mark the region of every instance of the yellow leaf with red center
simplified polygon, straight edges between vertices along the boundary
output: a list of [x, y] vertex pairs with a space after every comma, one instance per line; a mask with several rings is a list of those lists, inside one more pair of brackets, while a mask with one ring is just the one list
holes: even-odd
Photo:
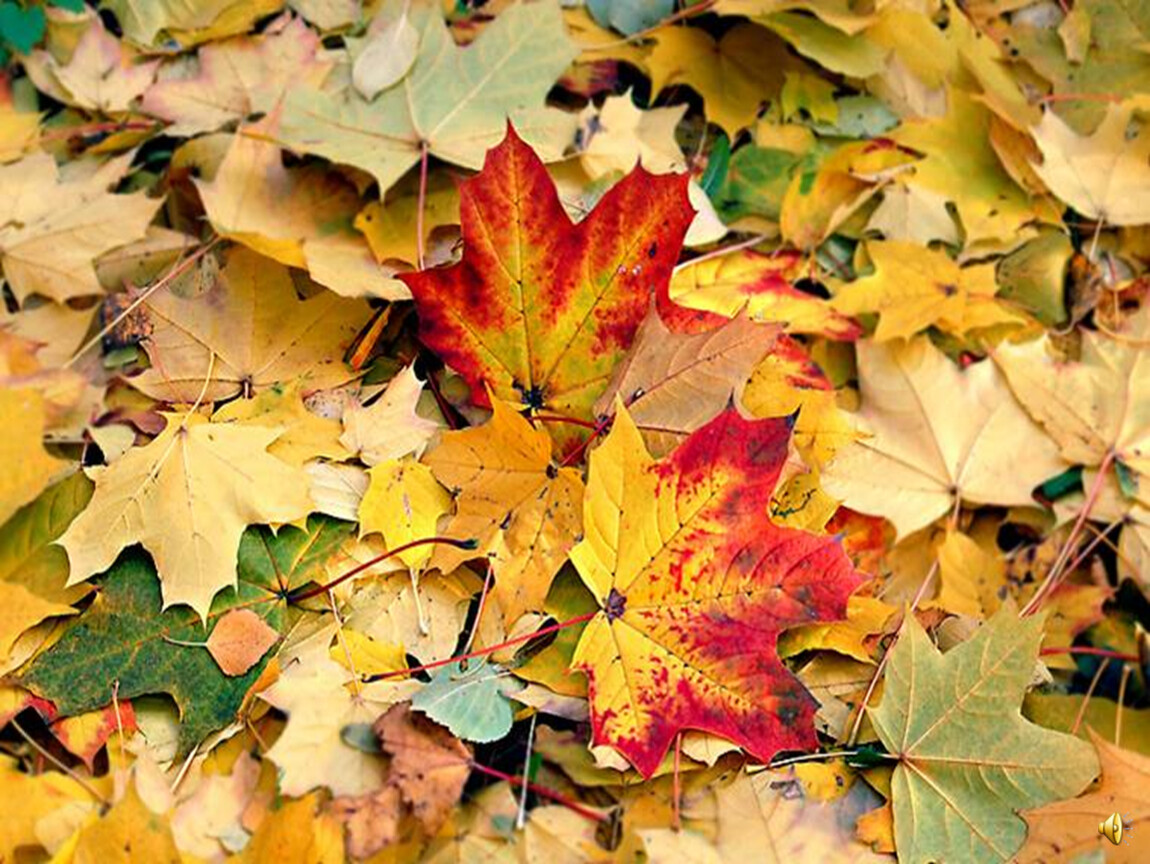
[[[653, 175], [639, 167], [608, 191], [589, 215], [576, 225], [571, 222], [541, 161], [510, 127], [503, 143], [489, 152], [482, 172], [460, 188], [463, 260], [449, 267], [401, 275], [416, 300], [422, 341], [465, 378], [476, 402], [487, 406], [486, 385], [497, 398], [590, 421], [594, 402], [605, 389], [613, 369], [630, 346], [656, 289], [664, 293], [693, 212], [688, 200], [686, 175]], [[581, 439], [587, 433], [570, 424], [552, 424], [552, 436], [560, 443]]]
[[838, 544], [831, 538], [772, 526], [765, 515], [787, 453], [791, 425], [785, 420], [747, 421], [730, 408], [692, 435], [665, 460], [652, 459], [627, 411], [619, 404], [612, 432], [591, 457], [591, 475], [584, 503], [584, 538], [570, 556], [600, 606], [578, 644], [572, 664], [588, 674], [594, 744], [610, 744], [646, 776], [651, 776], [678, 731], [691, 728], [725, 737], [764, 762], [780, 750], [813, 748], [815, 701], [776, 656], [777, 635], [791, 625], [843, 618], [848, 596], [860, 581]]
[[795, 288], [792, 283], [806, 274], [805, 259], [796, 252], [783, 251], [769, 255], [744, 249], [740, 252], [690, 263], [674, 273], [669, 288], [670, 301], [683, 307], [715, 313], [722, 318], [732, 318], [742, 310], [753, 320], [780, 324], [789, 333], [814, 333], [837, 339], [853, 339], [861, 333], [857, 324], [838, 312], [825, 300]]

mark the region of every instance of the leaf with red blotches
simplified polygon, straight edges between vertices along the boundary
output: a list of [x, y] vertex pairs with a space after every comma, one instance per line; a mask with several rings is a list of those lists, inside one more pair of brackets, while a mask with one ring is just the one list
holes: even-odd
[[843, 618], [848, 596], [861, 581], [835, 539], [773, 526], [765, 515], [787, 455], [791, 424], [785, 419], [747, 421], [731, 407], [693, 434], [665, 460], [652, 460], [631, 417], [620, 404], [611, 434], [591, 456], [591, 474], [584, 502], [584, 538], [570, 556], [601, 609], [586, 626], [572, 663], [588, 675], [594, 744], [610, 744], [649, 778], [679, 730], [694, 729], [721, 735], [766, 762], [779, 750], [814, 748], [814, 699], [777, 658], [778, 633], [791, 625]]
[[[488, 405], [485, 386], [501, 399], [590, 421], [594, 403], [606, 387], [614, 368], [629, 348], [656, 291], [664, 292], [693, 213], [688, 200], [686, 175], [654, 175], [638, 167], [606, 193], [591, 213], [578, 224], [572, 224], [540, 159], [509, 126], [505, 141], [488, 153], [481, 173], [461, 186], [462, 261], [449, 267], [400, 275], [413, 294], [419, 315], [421, 340], [465, 378], [477, 403]], [[587, 434], [570, 424], [550, 424], [555, 440], [566, 443]]]
[[[743, 311], [751, 320], [781, 325], [788, 333], [815, 333], [832, 339], [853, 340], [861, 334], [861, 327], [851, 319], [835, 310], [828, 301], [798, 289], [792, 283], [808, 273], [806, 260], [799, 252], [781, 251], [767, 255], [749, 249], [718, 257], [705, 257], [680, 267], [670, 281], [668, 299], [680, 318], [695, 316], [699, 320], [712, 320], [718, 323]], [[673, 326], [675, 322], [668, 313], [666, 303], [661, 303], [661, 311]], [[703, 318], [697, 312], [714, 313]]]

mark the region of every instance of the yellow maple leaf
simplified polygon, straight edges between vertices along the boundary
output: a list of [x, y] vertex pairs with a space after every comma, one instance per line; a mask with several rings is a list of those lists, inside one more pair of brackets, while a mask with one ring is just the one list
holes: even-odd
[[205, 618], [215, 593], [236, 583], [236, 555], [242, 533], [249, 524], [290, 522], [310, 512], [307, 475], [265, 452], [280, 432], [273, 428], [209, 423], [200, 415], [166, 415], [167, 427], [151, 444], [131, 449], [110, 466], [87, 469], [96, 486], [91, 502], [60, 539], [70, 558], [70, 586], [108, 569], [123, 548], [140, 542], [153, 556], [162, 586], [164, 607], [186, 602]]
[[[409, 460], [390, 459], [380, 462], [369, 470], [370, 484], [359, 506], [360, 536], [377, 531], [381, 533], [388, 548], [392, 549], [415, 540], [434, 536], [439, 518], [451, 510], [451, 497], [439, 483], [428, 466]], [[432, 553], [432, 546], [427, 545], [402, 552], [398, 558], [415, 574], [425, 566]]]
[[128, 168], [132, 154], [112, 160], [97, 171], [74, 181], [62, 180], [55, 161], [49, 154], [35, 154], [0, 168], [0, 187], [6, 191], [0, 201], [0, 265], [9, 285], [21, 303], [31, 294], [41, 294], [63, 303], [73, 297], [104, 293], [93, 266], [93, 259], [114, 248], [140, 238], [163, 201], [149, 198], [144, 192], [127, 195], [110, 194], [107, 189], [121, 179]]
[[717, 41], [701, 29], [676, 26], [664, 26], [650, 35], [654, 45], [646, 61], [651, 77], [651, 89], [654, 94], [672, 84], [687, 84], [702, 96], [707, 117], [731, 136], [752, 124], [762, 104], [777, 95], [783, 84], [783, 73], [786, 68], [801, 68], [797, 62], [789, 59], [784, 43], [765, 28], [752, 23], [741, 23], [725, 32]]
[[49, 484], [52, 478], [60, 474], [69, 463], [48, 454], [43, 445], [46, 410], [43, 397], [35, 389], [0, 387], [0, 415], [8, 419], [9, 425], [0, 441], [0, 459], [5, 467], [0, 474], [0, 524], [6, 522], [20, 507], [36, 498]]
[[294, 466], [301, 467], [309, 460], [319, 457], [336, 460], [345, 459], [350, 455], [340, 442], [340, 424], [335, 420], [318, 416], [307, 409], [302, 400], [298, 383], [292, 382], [284, 386], [271, 387], [250, 399], [237, 399], [224, 405], [211, 416], [214, 423], [233, 422], [239, 425], [252, 425], [279, 428], [283, 430], [268, 449], [269, 453]]
[[843, 285], [834, 298], [833, 306], [841, 312], [852, 315], [877, 311], [880, 319], [874, 336], [878, 342], [910, 337], [932, 325], [959, 336], [973, 330], [1000, 325], [1025, 326], [1027, 319], [996, 300], [995, 268], [992, 263], [961, 267], [944, 252], [903, 241], [875, 241], [867, 244], [867, 250], [874, 264], [874, 273]]
[[363, 235], [351, 226], [361, 201], [354, 187], [340, 175], [321, 166], [285, 169], [280, 149], [271, 140], [278, 125], [278, 112], [238, 131], [213, 179], [196, 183], [209, 220], [220, 233], [286, 265], [307, 269], [316, 281], [345, 297], [373, 296], [391, 300], [409, 299], [410, 293], [404, 285], [378, 266]]
[[924, 336], [906, 343], [887, 345], [864, 340], [857, 345], [862, 396], [859, 430], [870, 435], [842, 449], [821, 476], [824, 488], [854, 510], [889, 518], [901, 539], [952, 510], [960, 502], [1006, 506], [1031, 504], [1031, 491], [1042, 482], [1066, 469], [1056, 446], [1027, 415], [994, 365], [986, 360], [961, 371]]
[[[298, 381], [315, 390], [349, 381], [355, 374], [341, 359], [345, 350], [372, 313], [366, 302], [323, 292], [300, 302], [287, 267], [239, 246], [230, 250], [222, 272], [203, 292], [181, 297], [172, 291], [155, 292], [144, 305], [151, 332], [143, 343], [153, 367], [131, 379], [132, 385], [155, 399], [191, 403], [199, 397], [211, 401], [257, 391], [288, 381]], [[213, 375], [205, 390], [204, 378], [210, 367]]]
[[339, 442], [369, 466], [413, 454], [418, 458], [439, 425], [416, 414], [416, 409], [424, 384], [415, 374], [413, 364], [399, 371], [389, 382], [382, 395], [368, 407], [355, 406], [344, 411], [342, 419], [344, 430]]
[[441, 484], [457, 492], [456, 512], [444, 530], [452, 538], [477, 538], [480, 547], [474, 553], [438, 546], [430, 564], [448, 573], [468, 558], [488, 556], [494, 569], [494, 591], [509, 625], [525, 612], [541, 610], [551, 583], [580, 532], [583, 485], [579, 472], [572, 468], [555, 468], [551, 461], [552, 443], [545, 429], [534, 427], [506, 403], [492, 397], [493, 413], [490, 421], [482, 427], [444, 434], [442, 443], [423, 458]]
[[1134, 105], [1128, 104], [1108, 105], [1102, 123], [1088, 136], [1080, 135], [1052, 111], [1047, 111], [1031, 132], [1044, 160], [1032, 166], [1035, 171], [1054, 194], [1081, 214], [1114, 225], [1135, 225], [1150, 222], [1150, 132], [1141, 123], [1131, 135]]

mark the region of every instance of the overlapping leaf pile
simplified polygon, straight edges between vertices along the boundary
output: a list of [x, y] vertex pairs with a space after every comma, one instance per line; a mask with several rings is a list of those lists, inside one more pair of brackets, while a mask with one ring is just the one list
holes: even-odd
[[1135, 861], [1150, 811], [1150, 604], [1150, 58], [1150, 11], [1113, 0], [1006, 2], [782, 0], [437, 2], [430, 0], [21, 1], [0, 3], [0, 327], [0, 861], [321, 862], [1035, 861], [1103, 860], [1097, 824], [1118, 810], [1133, 836], [1105, 860]]

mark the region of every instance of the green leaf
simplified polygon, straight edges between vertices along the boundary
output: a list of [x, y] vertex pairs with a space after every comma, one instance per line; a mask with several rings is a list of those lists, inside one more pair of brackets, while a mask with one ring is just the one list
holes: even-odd
[[150, 558], [136, 547], [124, 553], [101, 580], [98, 597], [56, 644], [35, 659], [25, 670], [20, 683], [53, 702], [64, 717], [107, 706], [118, 681], [118, 698], [129, 699], [145, 694], [168, 693], [180, 710], [179, 752], [184, 755], [207, 735], [233, 722], [249, 687], [255, 682], [271, 656], [267, 654], [243, 676], [227, 677], [202, 646], [225, 611], [242, 606], [256, 613], [281, 634], [303, 613], [287, 605], [286, 590], [324, 576], [315, 572], [351, 532], [351, 523], [319, 516], [309, 519], [307, 531], [287, 525], [274, 534], [266, 526], [247, 529], [239, 547], [238, 586], [217, 594], [204, 627], [194, 611], [180, 605], [163, 611], [158, 577]]
[[709, 197], [713, 197], [721, 187], [726, 178], [730, 162], [730, 143], [727, 134], [720, 132], [714, 144], [711, 148], [705, 171], [699, 182], [702, 189]]
[[[510, 6], [482, 31], [474, 43], [462, 48], [455, 44], [437, 4], [424, 1], [409, 4], [409, 21], [419, 34], [419, 51], [409, 72], [396, 84], [368, 102], [351, 87], [341, 91], [295, 88], [288, 92], [278, 138], [280, 145], [357, 167], [373, 175], [384, 192], [420, 159], [424, 142], [432, 156], [466, 167], [479, 168], [487, 149], [502, 140], [509, 118], [535, 148], [556, 159], [573, 135], [576, 117], [543, 104], [550, 88], [578, 52], [566, 32], [558, 5], [554, 0]], [[405, 5], [399, 0], [392, 0], [379, 14], [398, 18]]]
[[430, 682], [412, 698], [412, 708], [422, 712], [444, 726], [461, 739], [481, 743], [499, 740], [510, 731], [513, 719], [512, 705], [506, 694], [506, 673], [496, 664], [473, 661], [466, 670], [461, 661], [443, 667], [434, 674]]
[[84, 0], [48, 0], [49, 5], [75, 13], [82, 13], [85, 9], [85, 5]]
[[728, 222], [750, 215], [763, 216], [770, 219], [779, 219], [782, 201], [793, 172], [804, 158], [789, 151], [748, 145], [737, 150], [731, 158], [727, 176], [716, 197], [716, 206], [723, 219]]
[[942, 655], [913, 615], [908, 617], [889, 661], [881, 707], [867, 709], [881, 741], [899, 760], [892, 779], [895, 839], [901, 864], [936, 861], [959, 864], [1009, 860], [1026, 838], [1026, 825], [1016, 811], [1076, 796], [1099, 773], [1098, 759], [1088, 742], [1034, 725], [1020, 715], [1020, 705], [1035, 668], [1043, 631], [1042, 616], [1019, 617], [1013, 604], [1006, 604], [968, 640]]
[[38, 7], [23, 8], [14, 2], [1, 2], [0, 7], [0, 38], [22, 54], [28, 54], [44, 35], [46, 26], [46, 19], [42, 8]]

